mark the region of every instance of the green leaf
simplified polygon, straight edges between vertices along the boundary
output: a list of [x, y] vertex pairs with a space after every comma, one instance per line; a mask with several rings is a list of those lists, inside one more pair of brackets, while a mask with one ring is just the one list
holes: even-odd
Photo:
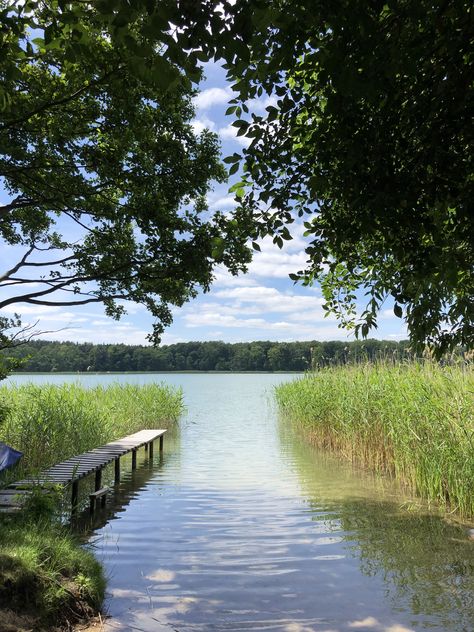
[[239, 154], [235, 153], [230, 156], [224, 158], [223, 161], [223, 162], [227, 164], [231, 164], [237, 162], [241, 160], [241, 156]]

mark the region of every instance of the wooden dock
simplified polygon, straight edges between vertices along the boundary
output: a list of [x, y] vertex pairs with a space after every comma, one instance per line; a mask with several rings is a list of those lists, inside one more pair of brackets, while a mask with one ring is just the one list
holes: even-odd
[[96, 501], [99, 497], [104, 505], [108, 489], [102, 487], [102, 469], [113, 461], [115, 465], [115, 483], [120, 482], [120, 457], [132, 452], [132, 470], [136, 469], [137, 450], [143, 446], [149, 455], [149, 459], [153, 457], [154, 441], [159, 438], [159, 450], [163, 452], [163, 439], [166, 429], [143, 430], [64, 461], [40, 473], [36, 477], [22, 480], [11, 483], [6, 489], [0, 490], [0, 512], [7, 513], [13, 513], [21, 510], [22, 505], [31, 493], [32, 488], [46, 488], [58, 485], [63, 487], [71, 485], [72, 493], [71, 499], [73, 512], [77, 510], [80, 480], [95, 473], [95, 491], [90, 496], [90, 503], [91, 513], [95, 508]]

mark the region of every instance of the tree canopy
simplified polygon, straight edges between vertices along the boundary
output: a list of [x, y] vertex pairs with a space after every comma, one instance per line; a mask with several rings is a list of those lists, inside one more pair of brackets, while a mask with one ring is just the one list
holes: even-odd
[[206, 130], [197, 137], [190, 123], [193, 115], [191, 77], [199, 77], [195, 64], [185, 54], [171, 62], [164, 59], [165, 38], [150, 37], [146, 22], [137, 14], [122, 32], [120, 19], [106, 25], [101, 10], [88, 3], [34, 2], [16, 3], [0, 2], [2, 102], [0, 130], [0, 175], [9, 200], [0, 207], [0, 237], [17, 259], [2, 272], [0, 309], [17, 303], [54, 306], [103, 303], [108, 314], [117, 317], [124, 311], [124, 301], [129, 300], [144, 304], [156, 318], [155, 338], [171, 320], [170, 305], [180, 305], [200, 288], [208, 289], [214, 265], [221, 262], [234, 272], [248, 260], [248, 251], [219, 213], [208, 213], [206, 196], [213, 181], [223, 181], [227, 175], [219, 159], [218, 137]]
[[[199, 252], [206, 250], [232, 266], [245, 260], [244, 239], [271, 235], [278, 246], [291, 237], [291, 226], [298, 217], [306, 220], [308, 265], [292, 277], [305, 283], [321, 282], [329, 311], [338, 314], [342, 323], [364, 336], [377, 324], [377, 316], [387, 298], [393, 299], [395, 315], [405, 316], [413, 343], [435, 345], [440, 353], [456, 345], [474, 346], [474, 236], [472, 144], [473, 9], [469, 1], [387, 0], [356, 1], [290, 0], [101, 0], [96, 3], [26, 2], [15, 18], [15, 36], [3, 34], [23, 41], [11, 65], [13, 78], [6, 73], [5, 109], [13, 130], [5, 142], [21, 153], [15, 168], [25, 169], [21, 157], [30, 152], [43, 163], [43, 154], [56, 169], [64, 148], [67, 161], [77, 153], [86, 162], [75, 174], [91, 193], [91, 207], [97, 206], [96, 184], [108, 184], [112, 168], [106, 160], [105, 173], [86, 178], [92, 132], [80, 134], [74, 150], [44, 122], [54, 115], [66, 131], [70, 125], [66, 95], [102, 94], [95, 124], [110, 115], [119, 127], [128, 116], [140, 121], [150, 115], [123, 100], [123, 86], [130, 82], [131, 93], [157, 81], [172, 109], [180, 107], [189, 82], [198, 80], [200, 62], [222, 59], [237, 95], [228, 111], [239, 134], [247, 136], [251, 145], [241, 153], [227, 158], [231, 173], [243, 173], [234, 190], [240, 203], [232, 220], [200, 230], [204, 223], [188, 221], [184, 232], [196, 236]], [[193, 283], [185, 271], [199, 269], [198, 282], [210, 279], [209, 258], [203, 270], [191, 257], [191, 268], [180, 243], [170, 239], [176, 281], [189, 290]], [[137, 185], [128, 200], [128, 186], [117, 187], [116, 202], [126, 198], [126, 219], [133, 217], [143, 198], [155, 199], [157, 192], [146, 178], [145, 194]], [[42, 205], [9, 209], [29, 223], [34, 216], [38, 231], [44, 231], [51, 215], [46, 188]], [[51, 86], [52, 107], [44, 108], [37, 92], [20, 91], [24, 64], [33, 87], [37, 73], [45, 73], [45, 83], [37, 77], [37, 85]], [[32, 11], [44, 29], [44, 44], [25, 50], [25, 29]], [[98, 218], [97, 247], [109, 247], [107, 211]], [[275, 97], [263, 116], [248, 111], [251, 98]], [[135, 297], [141, 300], [166, 267], [157, 269]], [[168, 279], [160, 283], [165, 301], [178, 293]], [[126, 156], [122, 133], [110, 143], [118, 155]], [[93, 274], [81, 256], [78, 272], [87, 279]], [[118, 282], [114, 278], [101, 284], [113, 295]], [[218, 166], [212, 161], [204, 178], [218, 176]], [[85, 97], [80, 120], [94, 107]], [[108, 147], [111, 132], [105, 129], [106, 139], [97, 143], [98, 157], [102, 141]], [[358, 308], [360, 291], [366, 293], [365, 307]], [[15, 124], [27, 133], [22, 146]], [[5, 25], [13, 12], [5, 8], [2, 21]], [[153, 109], [154, 99], [147, 93], [146, 106]], [[125, 270], [132, 263], [119, 252]], [[131, 277], [145, 266], [141, 258]], [[51, 171], [44, 171], [40, 179], [49, 180]], [[107, 268], [106, 254], [97, 260]], [[93, 65], [99, 55], [101, 72]], [[18, 239], [18, 228], [7, 239]], [[20, 200], [30, 195], [19, 190]], [[122, 76], [114, 75], [118, 63]]]
[[[366, 336], [388, 296], [394, 301], [395, 316], [405, 315], [412, 340], [420, 344], [434, 344], [440, 353], [456, 345], [474, 346], [474, 311], [473, 104], [474, 28], [472, 4], [459, 0], [436, 2], [405, 0], [398, 2], [310, 1], [253, 2], [256, 14], [236, 13], [235, 19], [245, 14], [247, 29], [240, 28], [247, 53], [227, 63], [239, 94], [232, 109], [239, 119], [233, 124], [252, 141], [241, 157], [236, 154], [227, 161], [243, 165], [243, 179], [234, 189], [242, 201], [242, 214], [257, 224], [257, 235], [271, 233], [277, 243], [289, 237], [288, 226], [298, 216], [304, 218], [309, 243], [307, 268], [292, 276], [304, 283], [321, 282], [328, 310], [338, 315], [342, 323]], [[244, 103], [263, 94], [277, 97], [264, 116], [245, 113]], [[359, 291], [365, 292], [366, 306], [361, 310], [357, 307]]]
[[[311, 341], [286, 343], [266, 341], [257, 341], [231, 344], [220, 341], [190, 342], [155, 347], [120, 344], [106, 344], [96, 345], [88, 343], [56, 342], [37, 339], [9, 350], [10, 362], [15, 361], [17, 371], [35, 372], [138, 371], [299, 371], [349, 363], [386, 362], [397, 362], [415, 359], [407, 341], [398, 342], [374, 340], [354, 341]], [[461, 356], [451, 360], [463, 361]]]

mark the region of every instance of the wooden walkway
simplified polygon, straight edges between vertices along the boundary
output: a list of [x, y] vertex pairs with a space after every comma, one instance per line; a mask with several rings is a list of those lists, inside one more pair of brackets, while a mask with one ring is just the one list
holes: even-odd
[[120, 457], [132, 452], [132, 470], [136, 469], [136, 458], [138, 449], [144, 446], [149, 455], [149, 459], [153, 457], [153, 451], [154, 441], [159, 438], [159, 445], [160, 453], [163, 449], [163, 437], [166, 432], [166, 429], [143, 430], [64, 461], [40, 473], [37, 477], [21, 480], [10, 484], [6, 489], [0, 490], [0, 512], [12, 513], [20, 510], [22, 505], [31, 493], [31, 489], [41, 487], [46, 489], [51, 485], [72, 486], [72, 507], [73, 513], [78, 507], [79, 481], [89, 475], [95, 474], [95, 493], [91, 495], [91, 513], [94, 509], [96, 498], [101, 497], [105, 503], [106, 488], [102, 488], [102, 469], [113, 461], [115, 465], [115, 483], [120, 482]]

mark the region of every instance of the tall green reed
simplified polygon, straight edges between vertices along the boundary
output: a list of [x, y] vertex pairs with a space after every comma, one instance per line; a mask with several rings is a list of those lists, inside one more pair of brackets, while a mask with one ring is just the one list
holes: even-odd
[[169, 427], [178, 420], [183, 408], [181, 391], [162, 385], [153, 384], [141, 386], [128, 384], [124, 385], [117, 384], [106, 387], [99, 386], [87, 389], [77, 384], [49, 385], [29, 385], [0, 388], [0, 439], [23, 452], [22, 467], [23, 472], [33, 472], [90, 449], [145, 428]]
[[474, 516], [474, 371], [465, 367], [443, 367], [430, 362], [392, 365], [383, 364], [331, 367], [292, 383], [280, 385], [277, 390], [277, 400], [282, 413], [302, 428], [309, 439], [321, 448], [335, 451], [353, 462], [376, 471], [393, 475], [423, 497], [440, 503], [451, 510], [466, 516]]

